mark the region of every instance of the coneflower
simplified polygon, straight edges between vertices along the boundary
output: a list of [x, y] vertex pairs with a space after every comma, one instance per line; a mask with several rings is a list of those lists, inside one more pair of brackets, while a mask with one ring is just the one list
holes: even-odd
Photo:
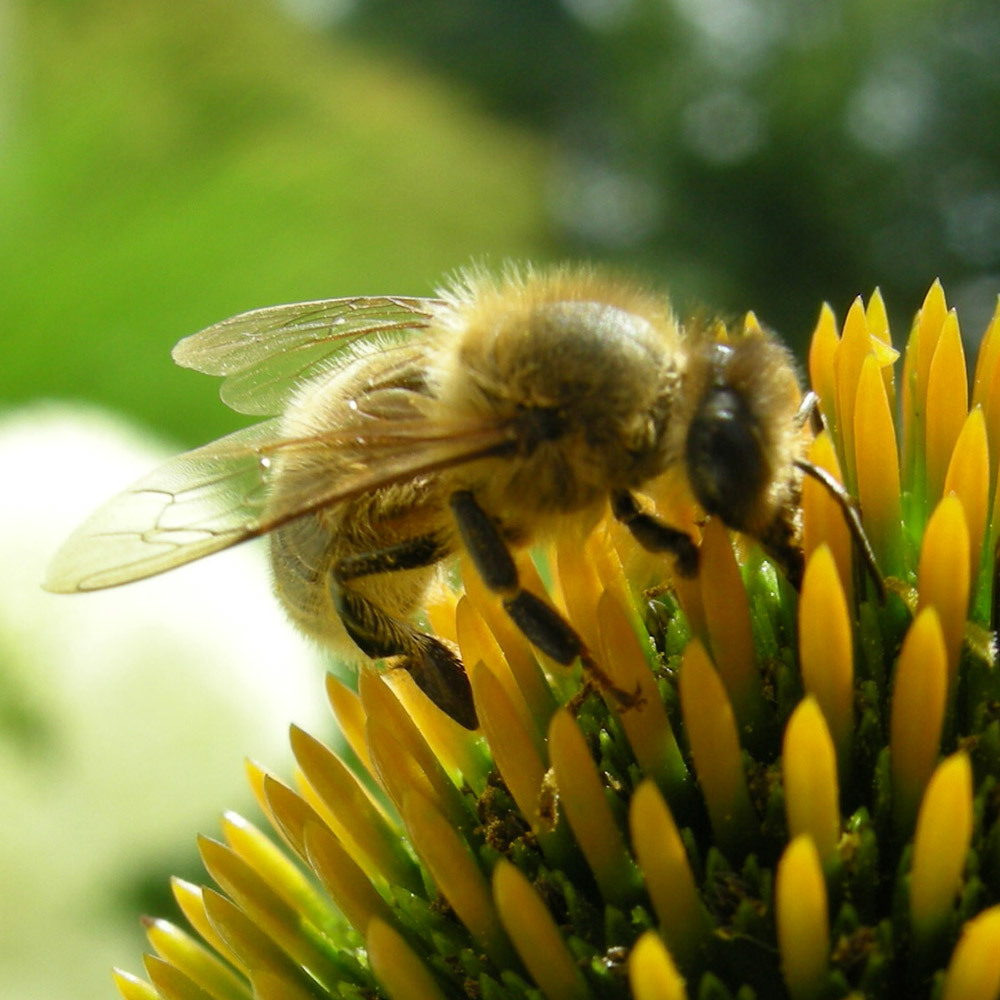
[[[1000, 442], [1000, 309], [982, 341], [970, 392], [957, 318], [935, 282], [914, 322], [904, 356], [898, 404], [886, 311], [879, 295], [851, 306], [841, 330], [824, 307], [812, 340], [808, 373], [827, 427], [811, 443], [810, 460], [840, 480], [860, 504], [866, 533], [887, 583], [884, 600], [857, 567], [844, 513], [818, 482], [802, 484], [804, 579], [797, 594], [755, 548], [711, 521], [701, 525], [701, 568], [696, 580], [670, 579], [668, 561], [638, 552], [622, 527], [605, 522], [585, 540], [568, 537], [519, 561], [529, 588], [549, 595], [586, 641], [617, 689], [640, 693], [629, 707], [536, 654], [471, 571], [426, 610], [435, 631], [458, 644], [468, 669], [482, 730], [470, 734], [429, 704], [404, 671], [362, 672], [356, 694], [331, 677], [326, 689], [345, 741], [341, 754], [293, 728], [294, 788], [250, 764], [252, 789], [283, 847], [238, 816], [226, 814], [221, 841], [202, 839], [200, 851], [216, 889], [175, 882], [177, 902], [200, 939], [162, 920], [148, 920], [147, 981], [115, 973], [126, 1000], [353, 998], [526, 1000], [901, 997], [986, 1000], [1000, 996], [1000, 687], [991, 629], [1000, 516], [995, 481]], [[654, 500], [693, 531], [697, 515], [668, 482]]]

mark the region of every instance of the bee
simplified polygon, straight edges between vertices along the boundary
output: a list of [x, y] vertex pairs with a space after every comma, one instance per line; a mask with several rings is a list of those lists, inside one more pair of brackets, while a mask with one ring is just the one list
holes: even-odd
[[448, 557], [465, 549], [480, 576], [530, 642], [562, 665], [580, 660], [598, 681], [606, 680], [574, 629], [552, 606], [522, 587], [511, 550], [541, 540], [568, 516], [596, 521], [608, 508], [646, 550], [670, 554], [682, 576], [698, 571], [696, 540], [645, 509], [636, 492], [669, 469], [680, 466], [704, 512], [759, 540], [797, 586], [802, 574], [800, 499], [802, 468], [803, 395], [791, 354], [773, 336], [759, 330], [722, 341], [708, 330], [682, 328], [665, 297], [585, 267], [464, 274], [433, 298], [381, 297], [344, 298], [270, 307], [235, 316], [179, 342], [172, 355], [180, 365], [223, 378], [220, 396], [237, 411], [271, 418], [169, 461], [94, 513], [66, 542], [51, 563], [46, 588], [59, 592], [91, 591], [151, 576], [257, 536], [268, 535], [276, 592], [296, 625], [348, 660], [393, 659], [442, 710], [468, 729], [478, 724], [465, 667], [448, 643], [425, 633], [411, 620]]

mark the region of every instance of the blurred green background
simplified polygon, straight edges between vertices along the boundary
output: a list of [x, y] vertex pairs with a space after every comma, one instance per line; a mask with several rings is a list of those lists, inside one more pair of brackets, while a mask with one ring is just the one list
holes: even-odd
[[[137, 587], [100, 603], [52, 598], [36, 589], [45, 558], [86, 507], [148, 465], [158, 447], [95, 412], [45, 408], [42, 400], [101, 406], [173, 449], [206, 441], [242, 422], [220, 404], [210, 379], [174, 368], [168, 350], [178, 338], [235, 312], [277, 302], [354, 294], [430, 294], [442, 277], [472, 260], [587, 258], [610, 261], [670, 290], [682, 311], [703, 307], [734, 313], [750, 308], [801, 349], [824, 299], [842, 316], [853, 297], [881, 285], [898, 336], [933, 278], [940, 276], [972, 342], [992, 312], [1000, 285], [1000, 12], [994, 1], [877, 0], [861, 3], [802, 0], [472, 0], [0, 0], [0, 519], [0, 793], [7, 808], [0, 830], [0, 992], [10, 997], [111, 995], [104, 969], [113, 962], [138, 968], [138, 910], [166, 908], [163, 875], [178, 868], [194, 878], [193, 833], [213, 829], [213, 811], [245, 801], [238, 761], [262, 729], [260, 706], [239, 715], [209, 766], [205, 735], [233, 699], [212, 685], [218, 649], [253, 640], [257, 613], [230, 611], [207, 648], [174, 649], [175, 597]], [[205, 587], [235, 593], [237, 575], [266, 600], [265, 569], [219, 558], [228, 575]], [[301, 673], [319, 689], [319, 666], [300, 649]], [[150, 672], [130, 687], [128, 665], [141, 661]], [[157, 627], [135, 624], [152, 607], [163, 616]]]

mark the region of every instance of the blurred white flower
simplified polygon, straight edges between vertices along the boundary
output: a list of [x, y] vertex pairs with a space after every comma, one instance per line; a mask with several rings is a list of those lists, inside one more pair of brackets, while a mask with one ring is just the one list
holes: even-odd
[[0, 827], [0, 879], [6, 900], [0, 912], [0, 975], [7, 997], [56, 996], [65, 986], [66, 970], [73, 961], [73, 981], [97, 985], [131, 945], [115, 937], [132, 930], [132, 920], [119, 918], [107, 887], [126, 894], [129, 872], [139, 884], [152, 867], [158, 872], [194, 828], [214, 828], [219, 807], [246, 801], [241, 758], [287, 759], [287, 724], [329, 728], [329, 714], [322, 700], [321, 661], [285, 620], [272, 594], [264, 554], [247, 545], [153, 579], [111, 591], [66, 597], [40, 590], [46, 562], [60, 542], [92, 509], [167, 456], [166, 450], [121, 421], [94, 410], [40, 404], [0, 418], [0, 758], [0, 795], [8, 819]]

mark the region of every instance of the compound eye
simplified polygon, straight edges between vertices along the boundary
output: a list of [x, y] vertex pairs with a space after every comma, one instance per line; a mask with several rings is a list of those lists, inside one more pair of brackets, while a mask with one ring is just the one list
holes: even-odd
[[707, 513], [717, 515], [732, 529], [744, 528], [755, 503], [768, 480], [768, 468], [756, 421], [741, 395], [728, 387], [713, 387], [703, 397], [689, 429], [686, 445], [686, 460], [689, 479], [696, 497]]

